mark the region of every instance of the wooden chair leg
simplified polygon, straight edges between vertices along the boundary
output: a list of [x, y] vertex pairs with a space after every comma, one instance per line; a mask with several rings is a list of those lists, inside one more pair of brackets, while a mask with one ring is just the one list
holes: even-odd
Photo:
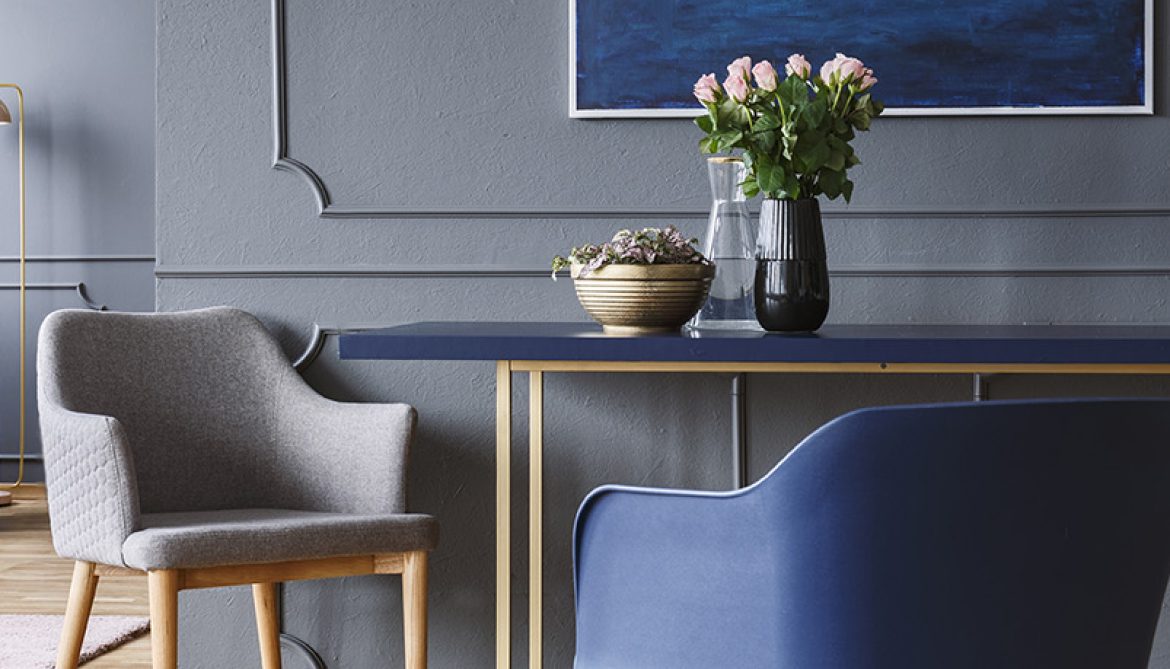
[[427, 594], [428, 554], [424, 551], [406, 553], [402, 578], [403, 590], [405, 651], [406, 669], [425, 669], [427, 665]]
[[151, 626], [152, 669], [177, 669], [178, 613], [178, 580], [179, 572], [175, 570], [160, 570], [148, 572], [149, 597]]
[[57, 669], [76, 669], [79, 663], [79, 659], [90, 614], [98, 580], [93, 562], [76, 561], [57, 654], [56, 665]]
[[278, 583], [257, 583], [252, 585], [255, 611], [262, 664], [263, 669], [281, 669], [280, 640], [280, 628], [278, 616]]

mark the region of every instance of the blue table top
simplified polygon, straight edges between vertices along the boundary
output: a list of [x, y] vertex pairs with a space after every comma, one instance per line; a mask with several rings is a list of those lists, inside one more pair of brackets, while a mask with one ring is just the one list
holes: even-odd
[[778, 334], [748, 331], [704, 330], [636, 337], [605, 335], [595, 323], [508, 322], [424, 322], [340, 335], [340, 358], [352, 360], [484, 360], [714, 362], [837, 362], [1041, 364], [1170, 364], [1170, 326], [960, 325], [827, 325], [814, 334]]

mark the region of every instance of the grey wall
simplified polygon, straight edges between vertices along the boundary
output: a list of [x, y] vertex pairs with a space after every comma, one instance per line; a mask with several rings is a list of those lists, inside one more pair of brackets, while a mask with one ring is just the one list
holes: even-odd
[[[28, 295], [28, 393], [34, 398], [35, 337], [42, 317], [54, 309], [85, 307], [73, 289], [79, 281], [85, 283], [93, 300], [112, 309], [147, 310], [153, 305], [154, 125], [153, 61], [154, 7], [150, 0], [109, 0], [99, 3], [82, 0], [6, 0], [0, 7], [0, 21], [5, 28], [0, 44], [0, 81], [22, 85], [26, 96], [26, 129], [29, 279], [35, 288]], [[0, 480], [11, 481], [17, 472], [14, 463], [5, 457], [17, 452], [18, 382], [18, 278], [17, 133], [15, 125], [0, 128]], [[28, 450], [39, 454], [34, 402], [30, 399]], [[10, 90], [0, 90], [0, 95], [16, 117], [16, 95]], [[42, 480], [38, 461], [27, 472], [29, 480]]]
[[[255, 311], [281, 337], [291, 356], [304, 347], [312, 324], [390, 324], [423, 319], [576, 320], [584, 317], [567, 282], [551, 283], [543, 272], [550, 257], [576, 243], [608, 236], [618, 226], [673, 222], [696, 234], [701, 231], [706, 186], [694, 128], [687, 121], [581, 121], [566, 117], [567, 3], [530, 0], [490, 3], [287, 0], [287, 156], [313, 169], [331, 200], [323, 218], [307, 175], [273, 170], [272, 8], [268, 2], [159, 1], [157, 16], [157, 307], [169, 310], [225, 303]], [[897, 119], [879, 121], [859, 143], [857, 217], [830, 216], [826, 225], [835, 278], [832, 322], [1170, 322], [1170, 209], [1166, 72], [1159, 68], [1156, 117]], [[408, 400], [422, 417], [411, 475], [413, 508], [440, 516], [444, 533], [432, 576], [432, 653], [436, 667], [490, 667], [493, 623], [493, 368], [485, 363], [342, 363], [332, 345], [307, 375], [324, 394], [345, 400]], [[546, 633], [548, 667], [568, 667], [573, 649], [568, 535], [575, 507], [587, 490], [604, 481], [719, 489], [728, 479], [725, 376], [550, 375], [547, 381]], [[815, 425], [859, 405], [969, 398], [969, 379], [956, 377], [760, 376], [751, 378], [752, 475], [761, 475]], [[397, 584], [377, 578], [290, 586], [284, 626], [316, 646], [334, 667], [382, 666], [398, 659], [401, 638]], [[182, 653], [189, 667], [240, 666], [256, 656], [247, 591], [184, 593]], [[994, 383], [996, 397], [1081, 394], [1170, 394], [1166, 380], [1002, 378]], [[514, 607], [518, 622], [526, 602], [522, 504], [518, 504]], [[1170, 634], [1160, 633], [1154, 666], [1170, 666]], [[1165, 63], [1165, 13], [1159, 1], [1157, 64]], [[513, 477], [522, 489], [527, 463], [517, 441]], [[517, 659], [524, 660], [526, 627], [516, 624]]]

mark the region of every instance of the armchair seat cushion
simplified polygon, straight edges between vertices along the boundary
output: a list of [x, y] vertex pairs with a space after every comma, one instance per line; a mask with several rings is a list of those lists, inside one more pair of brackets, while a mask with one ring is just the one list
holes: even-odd
[[141, 514], [141, 530], [131, 533], [122, 546], [123, 561], [126, 566], [143, 570], [195, 568], [242, 564], [250, 564], [432, 549], [438, 544], [438, 525], [433, 517], [421, 514], [398, 514], [366, 515], [255, 508], [227, 510]]

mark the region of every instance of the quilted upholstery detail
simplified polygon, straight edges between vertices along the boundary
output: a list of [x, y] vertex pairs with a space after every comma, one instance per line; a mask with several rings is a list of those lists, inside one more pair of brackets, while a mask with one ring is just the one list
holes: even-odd
[[133, 465], [123, 429], [114, 418], [69, 412], [56, 406], [42, 407], [42, 439], [55, 446], [46, 450], [46, 471], [52, 533], [55, 549], [62, 557], [110, 564], [121, 564], [121, 543], [138, 525], [138, 506]]
[[321, 397], [300, 378], [263, 324], [245, 311], [221, 307], [184, 312], [145, 314], [67, 310], [52, 313], [41, 326], [38, 354], [38, 392], [54, 542], [61, 556], [121, 565], [121, 547], [145, 515], [264, 508], [365, 515], [406, 513], [405, 472], [416, 413], [409, 405], [340, 403]]

